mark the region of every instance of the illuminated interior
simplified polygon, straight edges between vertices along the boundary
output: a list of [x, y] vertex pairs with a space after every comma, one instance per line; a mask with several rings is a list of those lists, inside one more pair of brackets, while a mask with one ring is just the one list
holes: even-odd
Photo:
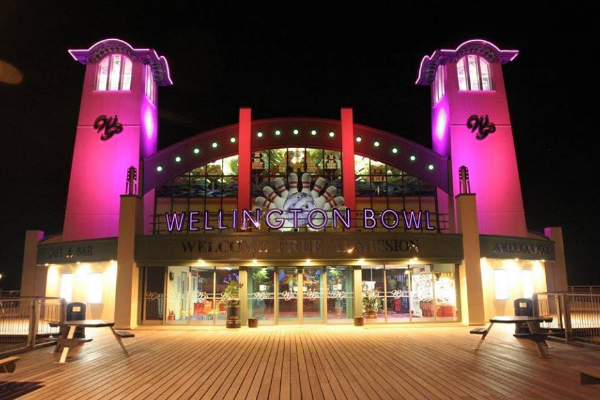
[[[238, 156], [230, 156], [198, 167], [171, 180], [157, 189], [154, 234], [167, 233], [164, 213], [197, 211], [201, 214], [205, 211], [213, 212], [224, 211], [224, 225], [232, 226], [232, 211], [237, 208], [238, 172]], [[437, 192], [436, 187], [418, 178], [390, 165], [355, 154], [354, 159], [356, 181], [355, 188], [357, 208], [353, 217], [356, 221], [356, 226], [362, 227], [362, 208], [369, 208], [379, 212], [387, 209], [428, 211], [432, 217], [432, 224], [437, 229], [445, 229], [447, 216], [440, 216], [437, 209]], [[309, 173], [311, 178], [310, 189], [313, 189], [318, 178], [326, 179], [321, 192], [325, 191], [332, 186], [336, 188], [335, 196], [343, 196], [341, 163], [339, 151], [310, 148], [281, 148], [264, 150], [253, 153], [251, 183], [252, 204], [255, 204], [257, 197], [265, 196], [264, 191], [268, 186], [278, 193], [274, 179], [282, 179], [288, 191], [291, 187], [289, 181], [290, 174], [295, 173], [299, 180], [303, 173]], [[374, 231], [388, 231], [380, 226]], [[426, 231], [424, 224], [419, 230]], [[303, 186], [298, 182], [299, 190]], [[199, 232], [204, 231], [201, 225]], [[183, 231], [187, 232], [188, 226]]]
[[460, 90], [464, 90], [477, 91], [481, 90], [485, 91], [489, 91], [493, 89], [490, 65], [489, 62], [482, 57], [477, 55], [468, 55], [461, 58], [457, 63], [457, 71], [459, 87]]
[[130, 90], [132, 77], [132, 62], [127, 56], [120, 54], [113, 54], [108, 56], [107, 56], [98, 64], [98, 68], [96, 84], [96, 91], [105, 91]]

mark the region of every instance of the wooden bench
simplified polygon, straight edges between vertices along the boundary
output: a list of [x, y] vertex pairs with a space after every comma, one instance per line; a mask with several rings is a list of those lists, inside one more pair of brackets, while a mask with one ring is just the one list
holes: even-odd
[[16, 362], [21, 358], [17, 357], [7, 357], [9, 358], [0, 359], [0, 373], [12, 373], [15, 371], [16, 367]]
[[113, 334], [118, 342], [124, 353], [129, 356], [130, 354], [123, 344], [121, 339], [128, 338], [132, 338], [136, 335], [132, 333], [127, 331], [118, 331], [111, 327], [111, 330]]
[[136, 335], [132, 333], [127, 331], [115, 331], [115, 335], [119, 336], [121, 338], [134, 338], [135, 336]]
[[479, 327], [475, 328], [470, 331], [470, 334], [482, 335], [481, 339], [478, 343], [474, 350], [478, 351], [485, 338], [489, 332], [493, 324], [493, 322], [486, 327]]
[[57, 341], [57, 349], [67, 347], [72, 350], [76, 349], [82, 346], [83, 344], [91, 342], [94, 339], [90, 338], [59, 338], [55, 341]]
[[55, 349], [55, 353], [62, 352], [61, 357], [59, 363], [65, 363], [68, 355], [69, 351], [73, 351], [80, 350], [78, 349], [86, 343], [90, 342], [94, 339], [90, 338], [65, 338], [59, 337], [57, 340], [57, 344]]
[[600, 367], [590, 366], [575, 366], [571, 368], [575, 371], [579, 373], [580, 381], [580, 385], [600, 384]]

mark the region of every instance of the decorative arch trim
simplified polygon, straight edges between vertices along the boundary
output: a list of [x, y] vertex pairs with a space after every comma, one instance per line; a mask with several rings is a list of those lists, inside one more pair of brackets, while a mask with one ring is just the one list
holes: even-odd
[[[201, 133], [166, 148], [144, 159], [144, 171], [143, 194], [147, 193], [172, 179], [201, 165], [223, 158], [238, 154], [238, 139], [239, 125], [236, 124]], [[386, 163], [417, 177], [430, 184], [434, 185], [447, 193], [449, 192], [448, 174], [448, 159], [423, 146], [397, 135], [359, 124], [354, 124], [355, 140], [355, 154]], [[312, 118], [278, 118], [252, 121], [251, 132], [251, 152], [267, 149], [289, 147], [322, 148], [341, 151], [341, 121]], [[360, 143], [356, 141], [356, 137], [361, 137]], [[279, 129], [280, 135], [274, 134]], [[314, 129], [317, 134], [311, 134]]]
[[515, 59], [519, 52], [518, 50], [502, 50], [492, 43], [488, 41], [479, 39], [465, 41], [455, 49], [443, 49], [435, 50], [431, 56], [424, 56], [419, 67], [419, 74], [415, 84], [418, 85], [430, 85], [434, 81], [436, 72], [439, 65], [444, 65], [450, 62], [454, 63], [467, 54], [474, 54], [479, 55], [491, 63], [498, 62], [505, 64]]
[[149, 65], [152, 69], [153, 77], [159, 86], [168, 86], [173, 84], [170, 74], [168, 62], [164, 56], [159, 56], [154, 49], [135, 49], [128, 43], [119, 39], [112, 38], [99, 41], [87, 49], [72, 49], [68, 50], [69, 54], [77, 61], [85, 65], [89, 63], [98, 63], [108, 55], [116, 53], [123, 54], [130, 58], [133, 62], [142, 62]]

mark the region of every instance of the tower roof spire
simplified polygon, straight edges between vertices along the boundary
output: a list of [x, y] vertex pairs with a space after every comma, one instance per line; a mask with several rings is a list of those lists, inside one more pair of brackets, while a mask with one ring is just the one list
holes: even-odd
[[144, 48], [146, 49], [138, 49], [134, 48], [128, 43], [122, 40], [114, 38], [109, 38], [97, 42], [87, 49], [72, 49], [68, 50], [69, 54], [77, 61], [85, 65], [89, 62], [98, 62], [107, 55], [114, 53], [124, 54], [134, 61], [140, 61], [151, 66], [154, 78], [159, 86], [168, 86], [173, 84], [170, 75], [168, 62], [164, 56], [159, 56], [154, 49]]
[[430, 85], [434, 80], [438, 65], [443, 65], [449, 62], [456, 62], [465, 55], [470, 54], [477, 54], [492, 62], [497, 62], [506, 63], [513, 60], [518, 54], [519, 50], [502, 50], [492, 43], [488, 41], [479, 39], [475, 39], [464, 42], [455, 49], [443, 49], [435, 50], [431, 56], [424, 56], [421, 62], [419, 70], [419, 74], [415, 84], [420, 85]]

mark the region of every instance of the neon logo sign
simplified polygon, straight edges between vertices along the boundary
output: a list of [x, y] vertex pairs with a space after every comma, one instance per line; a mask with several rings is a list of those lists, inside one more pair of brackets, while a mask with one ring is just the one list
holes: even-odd
[[93, 126], [97, 131], [99, 133], [103, 132], [100, 138], [103, 141], [110, 139], [113, 135], [121, 133], [123, 130], [123, 125], [118, 122], [118, 116], [116, 115], [113, 117], [108, 117], [105, 115], [99, 115], [94, 122]]
[[477, 131], [476, 137], [478, 140], [482, 140], [486, 138], [490, 134], [494, 133], [496, 130], [495, 124], [490, 122], [487, 114], [484, 116], [479, 116], [474, 114], [469, 117], [467, 121], [467, 126], [473, 134]]
[[[321, 230], [330, 225], [334, 228], [343, 227], [347, 229], [351, 228], [351, 209], [342, 210], [336, 209], [330, 211], [314, 208], [305, 216], [305, 210], [299, 209], [292, 209], [285, 211], [277, 209], [271, 209], [264, 213], [260, 208], [252, 211], [244, 209], [239, 213], [237, 209], [232, 211], [232, 226], [227, 226], [224, 222], [225, 213], [221, 210], [215, 214], [204, 210], [202, 220], [198, 211], [182, 212], [168, 212], [164, 214], [168, 232], [187, 230], [191, 232], [200, 231], [202, 225], [204, 231], [238, 229], [239, 220], [241, 220], [240, 228], [244, 230], [251, 228], [261, 229], [262, 222], [271, 230], [281, 230], [288, 223], [295, 229], [306, 225], [313, 230]], [[363, 209], [362, 225], [363, 229], [375, 229], [380, 227], [390, 230], [400, 228], [408, 230], [436, 230], [432, 224], [430, 211], [397, 211], [390, 208], [380, 212], [378, 217], [375, 210], [368, 208]]]

